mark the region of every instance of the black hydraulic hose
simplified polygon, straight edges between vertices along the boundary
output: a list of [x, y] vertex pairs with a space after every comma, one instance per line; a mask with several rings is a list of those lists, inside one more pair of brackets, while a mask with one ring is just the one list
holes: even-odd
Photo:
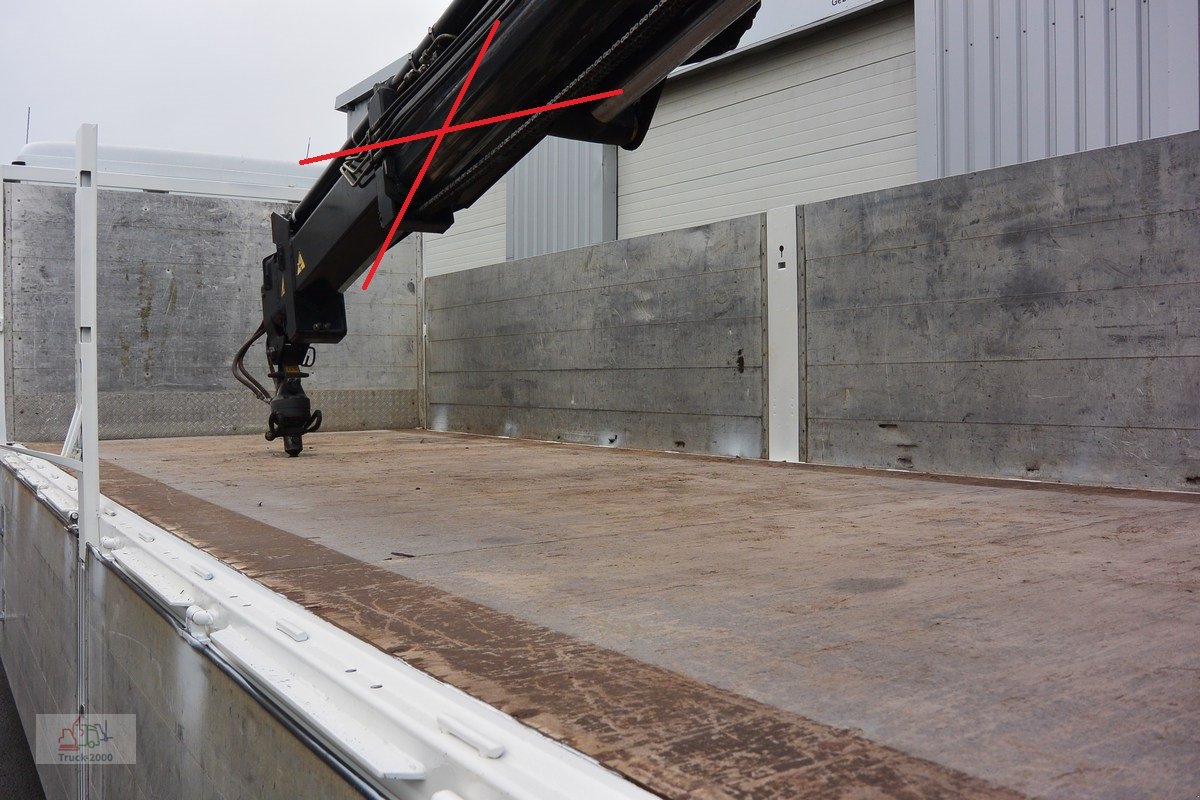
[[258, 327], [236, 353], [231, 366], [232, 373], [237, 380], [252, 391], [258, 399], [269, 404], [271, 400], [271, 394], [246, 368], [244, 364], [244, 357], [255, 342], [265, 334], [265, 323], [260, 323]]
[[[412, 56], [419, 56], [423, 50], [445, 34], [456, 36], [482, 11], [492, 6], [496, 0], [454, 0], [430, 29], [429, 33], [410, 54], [410, 58], [403, 66], [398, 74], [388, 81], [395, 88], [412, 67]], [[343, 159], [331, 160], [293, 212], [293, 218], [298, 228], [303, 223], [341, 177], [340, 167]], [[364, 117], [356, 127], [342, 149], [347, 149], [366, 143], [369, 129], [369, 120]]]
[[[405, 78], [409, 77], [415, 61], [420, 61], [422, 66], [427, 66], [438, 48], [452, 43], [466, 33], [467, 28], [473, 24], [477, 30], [486, 30], [492, 20], [502, 15], [511, 2], [507, 0], [456, 0], [431, 29], [419, 46], [410, 53], [409, 60], [389, 83], [394, 89], [400, 89]], [[379, 123], [380, 130], [389, 130], [395, 123], [400, 110], [396, 107], [390, 110]], [[365, 120], [355, 132], [355, 139], [359, 138], [359, 131], [366, 135]]]

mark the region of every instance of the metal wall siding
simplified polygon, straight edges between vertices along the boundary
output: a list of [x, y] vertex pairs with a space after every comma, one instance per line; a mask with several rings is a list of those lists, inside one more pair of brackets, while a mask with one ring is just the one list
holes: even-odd
[[916, 81], [912, 8], [904, 3], [830, 28], [803, 41], [799, 46], [782, 47], [718, 70], [681, 78], [668, 85], [649, 135], [638, 151], [619, 151], [618, 234], [623, 238], [691, 226], [795, 204], [908, 183], [916, 178]]
[[[1054, 133], [1054, 147], [1048, 155], [1077, 152], [1081, 149], [1078, 92], [1080, 81], [1080, 65], [1078, 57], [1078, 27], [1073, 23], [1059, 26], [1056, 19], [1060, 16], [1069, 21], [1077, 18], [1076, 0], [1057, 0], [1050, 8], [1051, 18], [1050, 24], [1054, 27], [1053, 50], [1053, 62], [1054, 70], [1052, 87], [1054, 102], [1050, 105], [1051, 117], [1050, 126]], [[1042, 87], [1031, 87], [1028, 96], [1034, 104]]]
[[508, 205], [507, 256], [509, 260], [535, 256], [595, 244], [615, 238], [614, 174], [608, 163], [615, 157], [614, 148], [596, 144], [550, 137], [544, 140], [508, 174]]
[[1148, 21], [1149, 32], [1147, 50], [1151, 66], [1150, 95], [1150, 127], [1152, 136], [1162, 136], [1176, 131], [1193, 129], [1200, 114], [1200, 92], [1197, 88], [1197, 74], [1200, 70], [1196, 41], [1200, 24], [1200, 9], [1194, 0], [1173, 0], [1164, 6], [1160, 0], [1152, 0], [1158, 3], [1153, 9]]
[[500, 181], [476, 201], [473, 206], [458, 213], [453, 227], [446, 234], [423, 234], [423, 254], [425, 275], [429, 276], [453, 272], [505, 261], [506, 250], [507, 179]]
[[992, 150], [993, 140], [991, 133], [994, 128], [996, 110], [991, 66], [993, 62], [992, 19], [988, 3], [967, 3], [969, 26], [969, 45], [967, 49], [970, 101], [967, 109], [970, 113], [971, 159], [977, 170], [996, 161]]
[[733, 63], [727, 69], [713, 70], [694, 76], [684, 75], [668, 86], [667, 96], [656, 115], [652, 128], [727, 106], [745, 99], [776, 93], [821, 77], [842, 74], [901, 53], [912, 53], [914, 39], [911, 10], [901, 6], [875, 13], [867, 17], [836, 25], [784, 47], [758, 55], [753, 62], [744, 65]]
[[933, 80], [935, 100], [923, 102], [919, 121], [921, 178], [934, 178], [1114, 145], [1200, 128], [1200, 12], [1194, 0], [916, 0], [918, 70], [926, 80]]
[[993, 93], [995, 100], [996, 127], [1004, 133], [994, 147], [1000, 161], [1007, 163], [1016, 163], [1024, 160], [1022, 156], [1024, 138], [1019, 133], [1027, 125], [1020, 100], [1024, 68], [1023, 59], [1023, 14], [1005, 16], [997, 9], [993, 9], [994, 51], [993, 56], [999, 66], [993, 77]]
[[[1013, 103], [1023, 105], [1023, 129], [1027, 131], [1027, 136], [1017, 136], [1016, 150], [1020, 161], [1046, 158], [1055, 150], [1052, 141], [1051, 111], [1053, 92], [1051, 77], [1054, 73], [1053, 56], [1053, 35], [1055, 27], [1052, 23], [1050, 6], [1043, 0], [1021, 0], [1022, 29], [1025, 34], [1020, 43], [1018, 68], [1020, 72], [1019, 96]], [[1035, 86], [1047, 92], [1047, 102], [1024, 105], [1020, 104], [1019, 97], [1028, 96]]]

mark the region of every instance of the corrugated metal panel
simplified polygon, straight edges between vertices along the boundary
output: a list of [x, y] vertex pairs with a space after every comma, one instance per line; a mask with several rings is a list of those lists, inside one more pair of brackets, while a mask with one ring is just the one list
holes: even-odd
[[509, 259], [525, 258], [594, 244], [616, 238], [616, 148], [608, 146], [551, 137], [544, 140], [509, 173], [507, 195], [508, 212], [507, 255]]
[[916, 0], [918, 69], [921, 76], [920, 173], [924, 180], [1187, 131], [1200, 127], [1200, 12], [1194, 0]]
[[455, 223], [446, 234], [423, 234], [423, 254], [424, 272], [427, 277], [503, 262], [506, 256], [507, 179], [503, 179], [479, 198], [473, 206], [456, 214]]
[[905, 3], [835, 26], [800, 41], [736, 63], [727, 68], [682, 77], [668, 85], [651, 131], [639, 151], [619, 153], [618, 234], [624, 238], [755, 213], [782, 205], [803, 203], [912, 182], [916, 175], [915, 57], [912, 6]]

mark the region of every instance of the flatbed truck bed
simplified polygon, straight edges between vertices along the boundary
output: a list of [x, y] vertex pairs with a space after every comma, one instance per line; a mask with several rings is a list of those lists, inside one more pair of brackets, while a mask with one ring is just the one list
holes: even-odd
[[319, 434], [301, 459], [290, 460], [258, 436], [103, 441], [102, 493], [372, 644], [520, 719], [666, 797], [1191, 797], [1200, 782], [1200, 496], [918, 475], [607, 449], [416, 431]]

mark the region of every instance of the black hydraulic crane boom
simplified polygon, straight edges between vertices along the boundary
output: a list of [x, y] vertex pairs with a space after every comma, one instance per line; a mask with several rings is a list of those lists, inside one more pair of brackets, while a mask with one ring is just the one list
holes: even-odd
[[[454, 0], [393, 78], [374, 86], [367, 113], [342, 150], [383, 142], [442, 127], [496, 20], [501, 22], [454, 116], [455, 122], [470, 122], [617, 89], [619, 96], [449, 134], [444, 138], [391, 244], [414, 232], [444, 232], [452, 225], [455, 212], [471, 205], [547, 135], [636, 148], [644, 138], [668, 73], [683, 63], [705, 59], [734, 48], [753, 21], [760, 0]], [[303, 435], [318, 430], [322, 412], [313, 412], [301, 383], [312, 360], [313, 345], [338, 343], [348, 332], [343, 292], [371, 265], [433, 145], [429, 138], [334, 159], [290, 215], [271, 215], [275, 252], [263, 259], [262, 324], [234, 357], [233, 374], [271, 408], [266, 439], [282, 438], [288, 455], [300, 454]], [[264, 336], [274, 392], [269, 392], [243, 365], [244, 356], [257, 339]]]

